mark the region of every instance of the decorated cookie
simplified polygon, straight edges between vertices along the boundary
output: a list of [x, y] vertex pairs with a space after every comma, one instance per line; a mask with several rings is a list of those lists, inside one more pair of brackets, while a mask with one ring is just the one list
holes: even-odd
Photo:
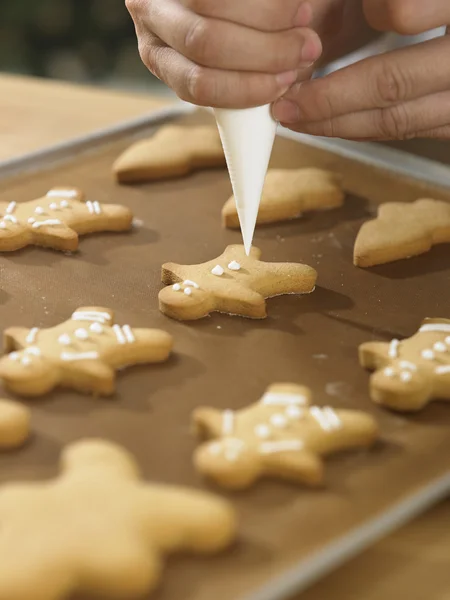
[[409, 412], [420, 410], [433, 399], [450, 400], [450, 320], [436, 318], [425, 320], [417, 333], [410, 338], [403, 340], [394, 339], [390, 343], [382, 342], [368, 342], [361, 345], [359, 349], [360, 362], [363, 367], [375, 371], [370, 380], [370, 394], [373, 401], [395, 410]]
[[30, 431], [30, 412], [28, 408], [14, 401], [4, 399], [0, 399], [0, 450], [12, 449], [23, 445], [29, 437]]
[[169, 286], [162, 289], [159, 295], [159, 305], [162, 312], [170, 317], [181, 320], [194, 320], [204, 317], [214, 311], [253, 318], [266, 318], [266, 298], [286, 294], [301, 294], [313, 292], [318, 274], [313, 268], [302, 264], [292, 263], [268, 263], [260, 261], [261, 251], [253, 246], [249, 257], [245, 254], [244, 246], [234, 245], [227, 247], [223, 254], [217, 258], [199, 265], [180, 265], [173, 263], [165, 263], [162, 268], [162, 281]]
[[324, 475], [323, 457], [341, 450], [370, 447], [377, 437], [378, 429], [374, 419], [363, 412], [348, 410], [339, 410], [311, 405], [311, 394], [308, 388], [293, 384], [275, 384], [270, 386], [259, 402], [236, 412], [229, 410], [222, 411], [212, 408], [197, 408], [193, 415], [194, 426], [200, 436], [209, 440], [198, 448], [194, 457], [195, 466], [203, 474], [225, 488], [236, 489], [247, 488], [260, 478], [266, 476], [279, 478], [312, 486], [322, 483]]
[[151, 138], [136, 142], [121, 155], [114, 164], [113, 170], [119, 182], [128, 183], [140, 182], [184, 176], [196, 170], [225, 166], [225, 159], [218, 131], [215, 126], [201, 126], [185, 127], [174, 125], [168, 125], [160, 128]]
[[126, 231], [130, 229], [132, 224], [132, 215], [129, 209], [121, 205], [101, 204], [97, 201], [86, 200], [83, 192], [74, 188], [54, 188], [48, 192], [46, 196], [28, 202], [20, 203], [13, 202], [0, 204], [0, 237], [0, 251], [5, 252], [18, 250], [29, 245], [42, 246], [64, 251], [75, 251], [78, 247], [78, 236], [95, 232], [120, 231]]
[[0, 488], [0, 599], [5, 600], [65, 600], [78, 592], [112, 600], [141, 598], [157, 585], [160, 578], [165, 555], [176, 552], [215, 553], [225, 548], [232, 542], [236, 532], [235, 515], [229, 503], [210, 494], [183, 488], [147, 483], [140, 478], [138, 467], [132, 456], [120, 447], [102, 440], [83, 440], [67, 447], [62, 456], [60, 476], [52, 481], [7, 484]]
[[379, 207], [377, 219], [364, 223], [359, 232], [354, 246], [354, 265], [361, 267], [369, 267], [415, 256], [429, 251], [433, 245], [450, 242], [450, 203], [431, 199], [420, 199], [413, 203], [389, 203], [383, 204]]
[[[305, 212], [323, 210], [338, 207], [343, 204], [345, 195], [342, 189], [340, 177], [332, 172], [314, 168], [304, 168], [302, 169], [272, 169], [268, 171], [265, 183], [257, 220], [257, 224], [273, 223], [298, 218]], [[239, 228], [239, 220], [234, 197], [233, 195], [225, 204], [222, 210], [223, 225], [230, 228]]]
[[164, 331], [153, 329], [133, 329], [128, 325], [121, 326], [114, 323], [113, 313], [110, 309], [95, 307], [83, 307], [74, 312], [70, 320], [49, 329], [12, 327], [4, 332], [4, 348], [9, 354], [0, 360], [0, 375], [7, 387], [16, 393], [26, 396], [38, 396], [48, 392], [57, 386], [62, 386], [85, 392], [103, 395], [113, 394], [115, 384], [115, 370], [125, 366], [143, 363], [156, 363], [164, 361], [168, 358], [172, 347], [172, 337]]

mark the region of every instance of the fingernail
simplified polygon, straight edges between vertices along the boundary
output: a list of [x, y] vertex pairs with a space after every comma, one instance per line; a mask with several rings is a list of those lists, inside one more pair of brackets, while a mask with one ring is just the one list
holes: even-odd
[[285, 91], [296, 81], [297, 77], [297, 71], [286, 71], [288, 72], [281, 73], [276, 75], [276, 81], [279, 87], [284, 89]]
[[300, 116], [299, 112], [299, 108], [294, 102], [284, 99], [280, 99], [274, 103], [272, 111], [273, 117], [278, 121], [282, 123], [294, 123], [299, 121]]
[[303, 45], [301, 53], [302, 61], [310, 65], [317, 60], [320, 56], [322, 52], [322, 46], [319, 37], [314, 37], [312, 38], [308, 38]]
[[311, 23], [313, 15], [312, 5], [307, 2], [303, 2], [300, 6], [294, 19], [294, 26], [301, 27], [307, 27]]

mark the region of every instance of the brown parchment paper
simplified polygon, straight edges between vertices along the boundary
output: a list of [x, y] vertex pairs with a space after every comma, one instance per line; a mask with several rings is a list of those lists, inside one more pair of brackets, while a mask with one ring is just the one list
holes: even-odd
[[269, 299], [269, 318], [260, 322], [217, 314], [195, 323], [178, 323], [163, 316], [156, 308], [162, 262], [198, 263], [219, 255], [227, 244], [240, 242], [240, 232], [221, 229], [220, 211], [231, 190], [226, 170], [203, 172], [182, 179], [136, 186], [117, 186], [111, 174], [111, 163], [131, 141], [126, 138], [41, 172], [0, 182], [0, 200], [26, 201], [58, 185], [77, 185], [99, 202], [120, 202], [131, 207], [138, 222], [131, 234], [106, 234], [82, 238], [78, 254], [71, 256], [35, 248], [1, 256], [0, 325], [49, 326], [64, 320], [79, 306], [96, 305], [114, 308], [119, 322], [139, 327], [162, 327], [175, 336], [175, 354], [165, 365], [131, 368], [118, 375], [117, 395], [110, 399], [96, 399], [61, 390], [45, 398], [29, 402], [33, 412], [34, 439], [20, 452], [0, 456], [0, 481], [48, 478], [56, 473], [59, 453], [65, 444], [84, 437], [99, 436], [119, 442], [135, 454], [146, 477], [164, 482], [214, 490], [194, 472], [190, 458], [197, 443], [190, 433], [190, 412], [199, 404], [236, 409], [256, 401], [271, 382], [292, 381], [311, 386], [316, 403], [367, 410], [379, 420], [383, 438], [373, 451], [343, 454], [327, 461], [326, 487], [314, 491], [275, 481], [263, 481], [246, 493], [229, 495], [241, 518], [240, 541], [229, 551], [215, 558], [182, 557], [170, 558], [160, 589], [151, 596], [156, 600], [232, 600], [246, 596], [310, 555], [447, 472], [450, 466], [450, 406], [436, 402], [412, 418], [390, 413], [373, 405], [368, 398], [368, 374], [357, 365], [357, 346], [366, 340], [410, 336], [426, 316], [450, 317], [450, 246], [436, 247], [427, 255], [366, 271], [352, 266], [352, 246], [360, 224], [374, 213], [377, 202], [389, 200], [410, 201], [424, 195], [450, 199], [450, 191], [434, 189], [289, 140], [277, 139], [272, 164], [280, 168], [314, 164], [342, 172], [349, 195], [343, 208], [256, 230], [255, 241], [268, 261], [303, 261], [319, 270], [318, 286], [312, 295]]

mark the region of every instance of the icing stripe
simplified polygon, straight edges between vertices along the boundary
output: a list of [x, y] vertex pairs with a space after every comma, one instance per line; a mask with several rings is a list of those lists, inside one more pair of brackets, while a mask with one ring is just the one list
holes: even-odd
[[264, 454], [268, 454], [282, 452], [294, 451], [298, 451], [303, 449], [304, 445], [302, 441], [293, 439], [294, 440], [283, 440], [272, 442], [265, 442], [261, 443], [260, 448], [260, 453]]
[[107, 321], [111, 320], [111, 316], [107, 313], [103, 312], [89, 311], [77, 311], [73, 313], [72, 318], [73, 320], [88, 321], [92, 321], [99, 322], [104, 324], [106, 320]]
[[94, 201], [93, 204], [94, 212], [97, 214], [101, 214], [102, 212], [101, 206], [99, 202], [98, 201]]
[[61, 221], [57, 219], [49, 219], [47, 220], [34, 222], [31, 227], [37, 229], [44, 226], [53, 226], [62, 225]]
[[122, 327], [122, 331], [124, 334], [128, 343], [134, 343], [136, 340], [131, 328], [129, 325], [125, 325]]
[[99, 356], [97, 352], [93, 351], [91, 352], [80, 353], [62, 352], [61, 357], [62, 361], [69, 361], [90, 360], [96, 360]]
[[319, 424], [322, 429], [326, 431], [332, 431], [333, 429], [337, 429], [341, 427], [341, 421], [333, 409], [330, 407], [321, 408], [317, 406], [310, 407], [310, 413], [313, 417]]
[[450, 373], [450, 365], [441, 365], [443, 366], [439, 366], [435, 369], [435, 373], [438, 374], [445, 374]]
[[116, 325], [113, 326], [113, 330], [120, 345], [121, 344], [126, 344], [127, 342], [127, 340], [120, 326], [116, 324]]
[[9, 221], [13, 223], [18, 223], [18, 221], [16, 217], [10, 214], [6, 214], [3, 218], [4, 221]]
[[223, 418], [222, 431], [223, 435], [230, 435], [233, 433], [234, 427], [234, 412], [230, 410], [226, 410], [223, 414]]
[[422, 325], [418, 332], [442, 332], [449, 333], [450, 331], [450, 324], [438, 323], [431, 323], [429, 324]]
[[389, 351], [389, 357], [393, 358], [397, 358], [398, 356], [398, 349], [400, 342], [398, 339], [393, 339], [390, 344]]
[[69, 190], [55, 189], [47, 192], [46, 197], [53, 198], [76, 198], [78, 194], [76, 190]]
[[264, 395], [261, 401], [263, 405], [279, 405], [283, 406], [294, 405], [301, 405], [303, 406], [307, 404], [307, 397], [297, 394], [274, 393], [269, 392]]
[[13, 201], [11, 202], [10, 202], [6, 210], [6, 214], [12, 214], [14, 211], [16, 207], [17, 203]]
[[38, 331], [39, 333], [39, 328], [35, 328], [37, 327], [31, 329], [27, 337], [26, 338], [26, 343], [28, 344], [32, 344], [35, 342]]

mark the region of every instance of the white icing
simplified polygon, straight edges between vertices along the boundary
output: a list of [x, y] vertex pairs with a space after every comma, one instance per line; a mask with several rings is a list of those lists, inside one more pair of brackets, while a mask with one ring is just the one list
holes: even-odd
[[10, 360], [15, 361], [19, 360], [20, 356], [19, 352], [13, 352], [9, 354], [9, 358]]
[[236, 461], [243, 449], [245, 445], [242, 441], [236, 438], [232, 438], [227, 440], [225, 447], [224, 455], [227, 461], [233, 462]]
[[326, 431], [331, 431], [340, 428], [342, 425], [341, 421], [335, 412], [331, 407], [327, 407], [321, 408], [317, 406], [310, 407], [310, 413], [313, 417], [319, 424], [322, 429]]
[[223, 412], [222, 430], [223, 435], [228, 436], [228, 435], [232, 435], [234, 428], [234, 420], [235, 416], [233, 411], [229, 410], [227, 410]]
[[384, 375], [388, 377], [393, 377], [395, 373], [394, 369], [392, 367], [388, 367], [384, 369]]
[[4, 221], [8, 221], [13, 223], [16, 224], [18, 223], [18, 221], [16, 217], [14, 215], [6, 214], [3, 218]]
[[103, 333], [103, 328], [101, 324], [97, 322], [95, 322], [91, 324], [89, 328], [92, 332], [99, 334]]
[[24, 355], [21, 359], [21, 364], [25, 365], [26, 366], [32, 363], [32, 358], [31, 360], [30, 356]]
[[397, 339], [393, 339], [390, 344], [389, 351], [389, 353], [388, 353], [391, 358], [397, 358], [398, 356], [398, 347], [400, 343], [401, 342]]
[[416, 371], [417, 370], [417, 366], [413, 363], [408, 361], [400, 361], [400, 368], [412, 371]]
[[211, 271], [211, 273], [217, 276], [220, 276], [224, 274], [224, 270], [220, 265], [216, 265]]
[[423, 358], [427, 360], [434, 360], [435, 356], [433, 350], [429, 349], [424, 349], [421, 353], [422, 358]]
[[450, 346], [450, 336], [447, 336], [445, 339], [445, 343]]
[[433, 350], [437, 351], [438, 352], [445, 352], [447, 351], [447, 347], [445, 343], [443, 342], [436, 342], [433, 346]]
[[420, 327], [419, 332], [450, 332], [450, 324], [438, 323], [431, 323], [423, 325]]
[[181, 285], [178, 283], [177, 283], [173, 285], [172, 288], [175, 291], [180, 291], [181, 289]]
[[288, 405], [285, 410], [285, 414], [291, 419], [299, 419], [303, 416], [304, 412], [298, 405]]
[[39, 215], [41, 215], [45, 214], [45, 211], [43, 207], [39, 206], [37, 207], [36, 207], [34, 212]]
[[6, 210], [6, 214], [12, 214], [14, 211], [16, 207], [17, 203], [13, 201], [11, 202], [10, 202]]
[[89, 338], [89, 334], [87, 330], [83, 328], [79, 328], [75, 330], [75, 337], [78, 339], [82, 340], [86, 340]]
[[38, 334], [39, 330], [40, 329], [35, 327], [30, 330], [25, 340], [27, 344], [32, 344], [35, 342], [37, 334]]
[[69, 334], [65, 333], [61, 335], [60, 335], [58, 339], [58, 342], [62, 345], [70, 345], [71, 343], [71, 339]]
[[184, 294], [190, 296], [192, 293], [192, 289], [190, 287], [186, 287], [184, 290]]
[[193, 287], [197, 289], [199, 289], [199, 285], [195, 282], [191, 280], [185, 280], [183, 283], [184, 285]]
[[39, 347], [33, 346], [29, 346], [31, 347], [26, 348], [24, 352], [27, 354], [35, 356], [41, 356], [41, 351]]
[[101, 206], [99, 202], [98, 201], [94, 201], [93, 203], [94, 211], [96, 214], [101, 214], [102, 212]]
[[265, 442], [261, 443], [260, 448], [260, 454], [269, 454], [283, 452], [295, 451], [299, 451], [303, 449], [304, 445], [302, 441], [293, 439], [291, 440], [282, 440], [271, 442]]
[[221, 454], [222, 450], [222, 445], [219, 443], [221, 442], [214, 442], [210, 444], [208, 448], [209, 453], [215, 456], [217, 456]]
[[402, 382], [408, 382], [412, 380], [412, 375], [410, 371], [402, 371], [400, 374], [400, 378]]
[[445, 374], [450, 373], [450, 365], [441, 365], [436, 368], [435, 371], [436, 374]]
[[116, 324], [112, 328], [116, 336], [117, 340], [119, 343], [120, 344], [126, 344], [127, 342], [127, 340], [120, 326]]
[[233, 260], [228, 264], [228, 268], [231, 270], [235, 271], [239, 271], [241, 268], [241, 266], [237, 261]]
[[98, 353], [94, 351], [90, 352], [80, 353], [62, 352], [61, 357], [62, 361], [69, 361], [90, 360], [94, 360], [99, 357]]
[[6, 229], [6, 223], [2, 221], [0, 223], [0, 228], [2, 229]]
[[31, 224], [35, 223], [35, 219], [33, 217], [29, 217], [31, 218], [28, 218], [28, 223]]
[[62, 225], [61, 221], [57, 219], [48, 219], [46, 220], [33, 223], [32, 227], [37, 229], [38, 228], [45, 226], [53, 226]]
[[69, 190], [57, 189], [53, 189], [55, 190], [50, 190], [46, 195], [47, 197], [52, 198], [76, 198], [78, 194], [77, 195], [77, 191], [73, 189]]
[[90, 214], [93, 214], [94, 212], [94, 207], [92, 202], [88, 200], [87, 202], [86, 200], [86, 205]]
[[50, 202], [49, 208], [52, 210], [57, 210], [59, 209], [59, 205], [57, 203], [53, 202], [51, 204]]
[[103, 324], [107, 321], [111, 321], [111, 315], [105, 312], [93, 311], [77, 311], [72, 314], [72, 320], [89, 321], [99, 322]]
[[68, 201], [66, 200], [62, 200], [60, 203], [60, 207], [63, 209], [70, 207], [70, 205]]
[[135, 337], [131, 328], [129, 325], [124, 325], [122, 328], [122, 330], [125, 336], [128, 343], [134, 343], [135, 341]]
[[288, 422], [286, 418], [283, 414], [279, 413], [276, 413], [271, 416], [270, 421], [273, 426], [279, 428], [283, 428], [287, 426]]
[[254, 432], [256, 436], [260, 438], [265, 439], [269, 437], [271, 432], [270, 427], [264, 424], [260, 424], [255, 427]]
[[294, 405], [298, 405], [302, 406], [306, 405], [308, 401], [306, 397], [298, 394], [277, 393], [273, 392], [267, 392], [263, 397], [261, 401], [263, 405], [279, 405], [283, 406]]

